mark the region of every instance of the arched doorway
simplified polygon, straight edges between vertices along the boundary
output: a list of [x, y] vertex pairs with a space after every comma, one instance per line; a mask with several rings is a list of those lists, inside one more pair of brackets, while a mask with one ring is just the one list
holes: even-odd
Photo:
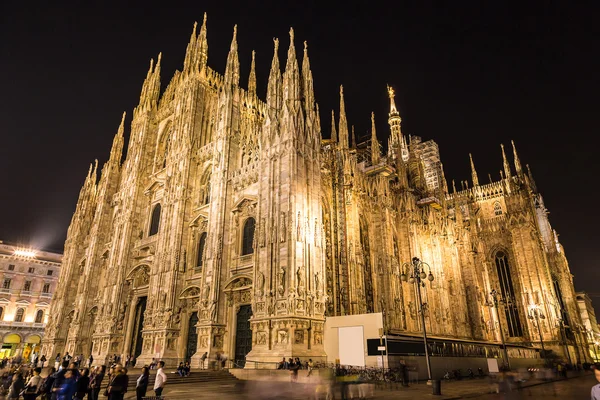
[[138, 301], [135, 308], [135, 312], [131, 340], [130, 350], [132, 357], [137, 358], [141, 354], [142, 350], [142, 342], [143, 344], [142, 334], [144, 319], [144, 314], [146, 309], [147, 297], [143, 296], [138, 298]]
[[235, 356], [234, 361], [238, 367], [245, 367], [246, 356], [252, 349], [252, 332], [250, 328], [250, 319], [252, 315], [252, 310], [251, 305], [247, 304], [245, 305], [241, 305], [237, 313], [236, 326], [235, 351]]
[[17, 334], [9, 334], [3, 338], [2, 348], [0, 351], [0, 356], [1, 358], [14, 356], [19, 344], [21, 343], [21, 337]]
[[23, 351], [23, 358], [24, 360], [28, 360], [32, 358], [32, 354], [40, 352], [39, 351], [39, 347], [41, 340], [40, 336], [38, 335], [32, 335], [28, 337], [27, 337], [25, 341], [25, 345]]
[[196, 353], [197, 349], [198, 334], [197, 333], [196, 326], [198, 322], [198, 312], [193, 312], [189, 319], [188, 331], [186, 351], [186, 361], [191, 361], [191, 357]]

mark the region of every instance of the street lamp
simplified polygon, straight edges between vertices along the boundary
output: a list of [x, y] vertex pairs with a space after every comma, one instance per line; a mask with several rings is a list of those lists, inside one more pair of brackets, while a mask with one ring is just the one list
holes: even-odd
[[501, 341], [504, 354], [504, 359], [507, 367], [510, 371], [510, 363], [506, 346], [505, 341], [503, 329], [501, 325], [501, 321], [499, 311], [499, 307], [498, 309], [499, 304], [504, 305], [508, 302], [494, 289], [490, 293], [491, 299], [492, 297], [492, 302], [487, 302], [488, 306], [496, 310], [496, 317], [498, 322], [498, 326], [500, 333]]
[[411, 263], [403, 263], [399, 274], [401, 281], [416, 285], [416, 292], [423, 333], [423, 338], [428, 376], [428, 384], [432, 385], [432, 377], [431, 368], [427, 343], [427, 338], [425, 322], [425, 312], [427, 304], [422, 302], [421, 291], [421, 287], [425, 287], [425, 280], [432, 282], [434, 279], [430, 266], [416, 257], [413, 257]]
[[544, 314], [543, 314], [539, 305], [531, 305], [529, 309], [529, 311], [528, 318], [532, 320], [532, 321], [535, 319], [540, 339], [542, 351], [542, 357], [545, 359], [546, 354], [543, 341], [540, 319], [542, 319], [542, 320], [546, 318]]

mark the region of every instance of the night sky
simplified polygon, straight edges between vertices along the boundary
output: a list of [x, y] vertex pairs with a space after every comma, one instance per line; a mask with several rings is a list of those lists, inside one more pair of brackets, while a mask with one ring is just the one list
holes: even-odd
[[349, 123], [355, 125], [358, 138], [367, 139], [371, 112], [375, 111], [379, 140], [388, 143], [386, 83], [396, 88], [396, 99], [403, 121], [403, 132], [438, 142], [448, 182], [470, 179], [468, 153], [472, 153], [481, 183], [488, 183], [488, 172], [497, 181], [502, 167], [500, 144], [515, 140], [522, 164], [529, 164], [569, 258], [577, 290], [598, 292], [598, 165], [595, 145], [600, 105], [598, 30], [592, 23], [598, 10], [575, 8], [568, 2], [523, 2], [507, 5], [502, 2], [450, 2], [444, 6], [427, 1], [405, 2], [395, 1], [378, 7], [379, 2], [361, 2], [362, 7], [352, 7], [349, 1], [334, 5], [305, 1], [276, 3], [215, 1], [163, 2], [151, 7], [150, 2], [39, 2], [6, 1], [0, 8], [0, 75], [2, 82], [0, 101], [0, 239], [60, 251], [89, 164], [97, 158], [101, 164], [106, 160], [123, 111], [128, 111], [128, 125], [151, 59], [162, 51], [162, 85], [164, 90], [175, 70], [181, 68], [194, 21], [201, 23], [204, 11], [208, 13], [209, 66], [223, 73], [233, 28], [237, 23], [242, 86], [246, 86], [252, 49], [256, 50], [259, 93], [264, 98], [273, 48], [272, 37], [280, 38], [280, 61], [284, 67], [290, 26], [294, 26], [298, 56], [307, 39], [325, 138], [329, 136], [330, 109], [339, 107], [339, 85], [343, 83]]

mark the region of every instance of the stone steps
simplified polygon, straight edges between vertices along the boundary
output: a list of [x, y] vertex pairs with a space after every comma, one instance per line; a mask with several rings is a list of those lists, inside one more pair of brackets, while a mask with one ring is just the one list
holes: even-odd
[[[167, 378], [167, 385], [181, 384], [186, 383], [209, 383], [213, 386], [219, 385], [219, 386], [235, 388], [239, 386], [239, 382], [238, 379], [227, 371], [196, 370], [198, 371], [192, 371], [188, 377], [181, 377], [176, 373], [166, 372]], [[131, 388], [135, 388], [137, 380], [142, 370], [133, 369], [128, 371], [129, 384], [127, 385]], [[154, 384], [156, 375], [156, 371], [151, 371], [149, 379], [149, 383], [148, 387], [152, 388]], [[108, 384], [108, 376], [105, 376], [101, 386], [104, 387]]]

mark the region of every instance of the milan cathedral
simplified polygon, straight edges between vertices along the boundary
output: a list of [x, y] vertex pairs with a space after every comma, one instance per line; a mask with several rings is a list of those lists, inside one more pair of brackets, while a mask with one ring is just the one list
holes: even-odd
[[[181, 71], [177, 71], [161, 95], [161, 55], [151, 64], [142, 86], [139, 105], [134, 109], [126, 155], [123, 162], [125, 114], [116, 134], [108, 160], [99, 171], [97, 163], [89, 168], [68, 232], [61, 273], [41, 351], [49, 357], [59, 352], [92, 354], [97, 361], [115, 354], [132, 354], [141, 365], [157, 357], [171, 364], [189, 359], [197, 367], [201, 355], [223, 351], [230, 359], [272, 362], [288, 356], [324, 359], [324, 325], [325, 317], [382, 312], [386, 335], [419, 334], [422, 329], [414, 290], [398, 279], [403, 264], [415, 256], [426, 262], [436, 278], [425, 291], [427, 332], [434, 336], [490, 343], [500, 342], [500, 326], [508, 343], [551, 349], [562, 356], [584, 361], [584, 342], [569, 265], [528, 166], [523, 168], [513, 142], [510, 160], [502, 146], [503, 167], [498, 181], [481, 184], [471, 157], [472, 180], [448, 187], [436, 142], [403, 134], [393, 89], [389, 87], [389, 137], [386, 155], [377, 139], [373, 113], [371, 139], [358, 144], [347, 118], [341, 86], [339, 110], [331, 113], [330, 139], [323, 138], [306, 41], [300, 66], [292, 29], [283, 73], [276, 39], [265, 101], [258, 97], [253, 53], [248, 88], [242, 88], [235, 27], [223, 76], [209, 67], [206, 16], [198, 33], [194, 26]], [[490, 291], [497, 290], [505, 301], [497, 311], [490, 307]], [[544, 313], [544, 319], [530, 318], [532, 308]]]

